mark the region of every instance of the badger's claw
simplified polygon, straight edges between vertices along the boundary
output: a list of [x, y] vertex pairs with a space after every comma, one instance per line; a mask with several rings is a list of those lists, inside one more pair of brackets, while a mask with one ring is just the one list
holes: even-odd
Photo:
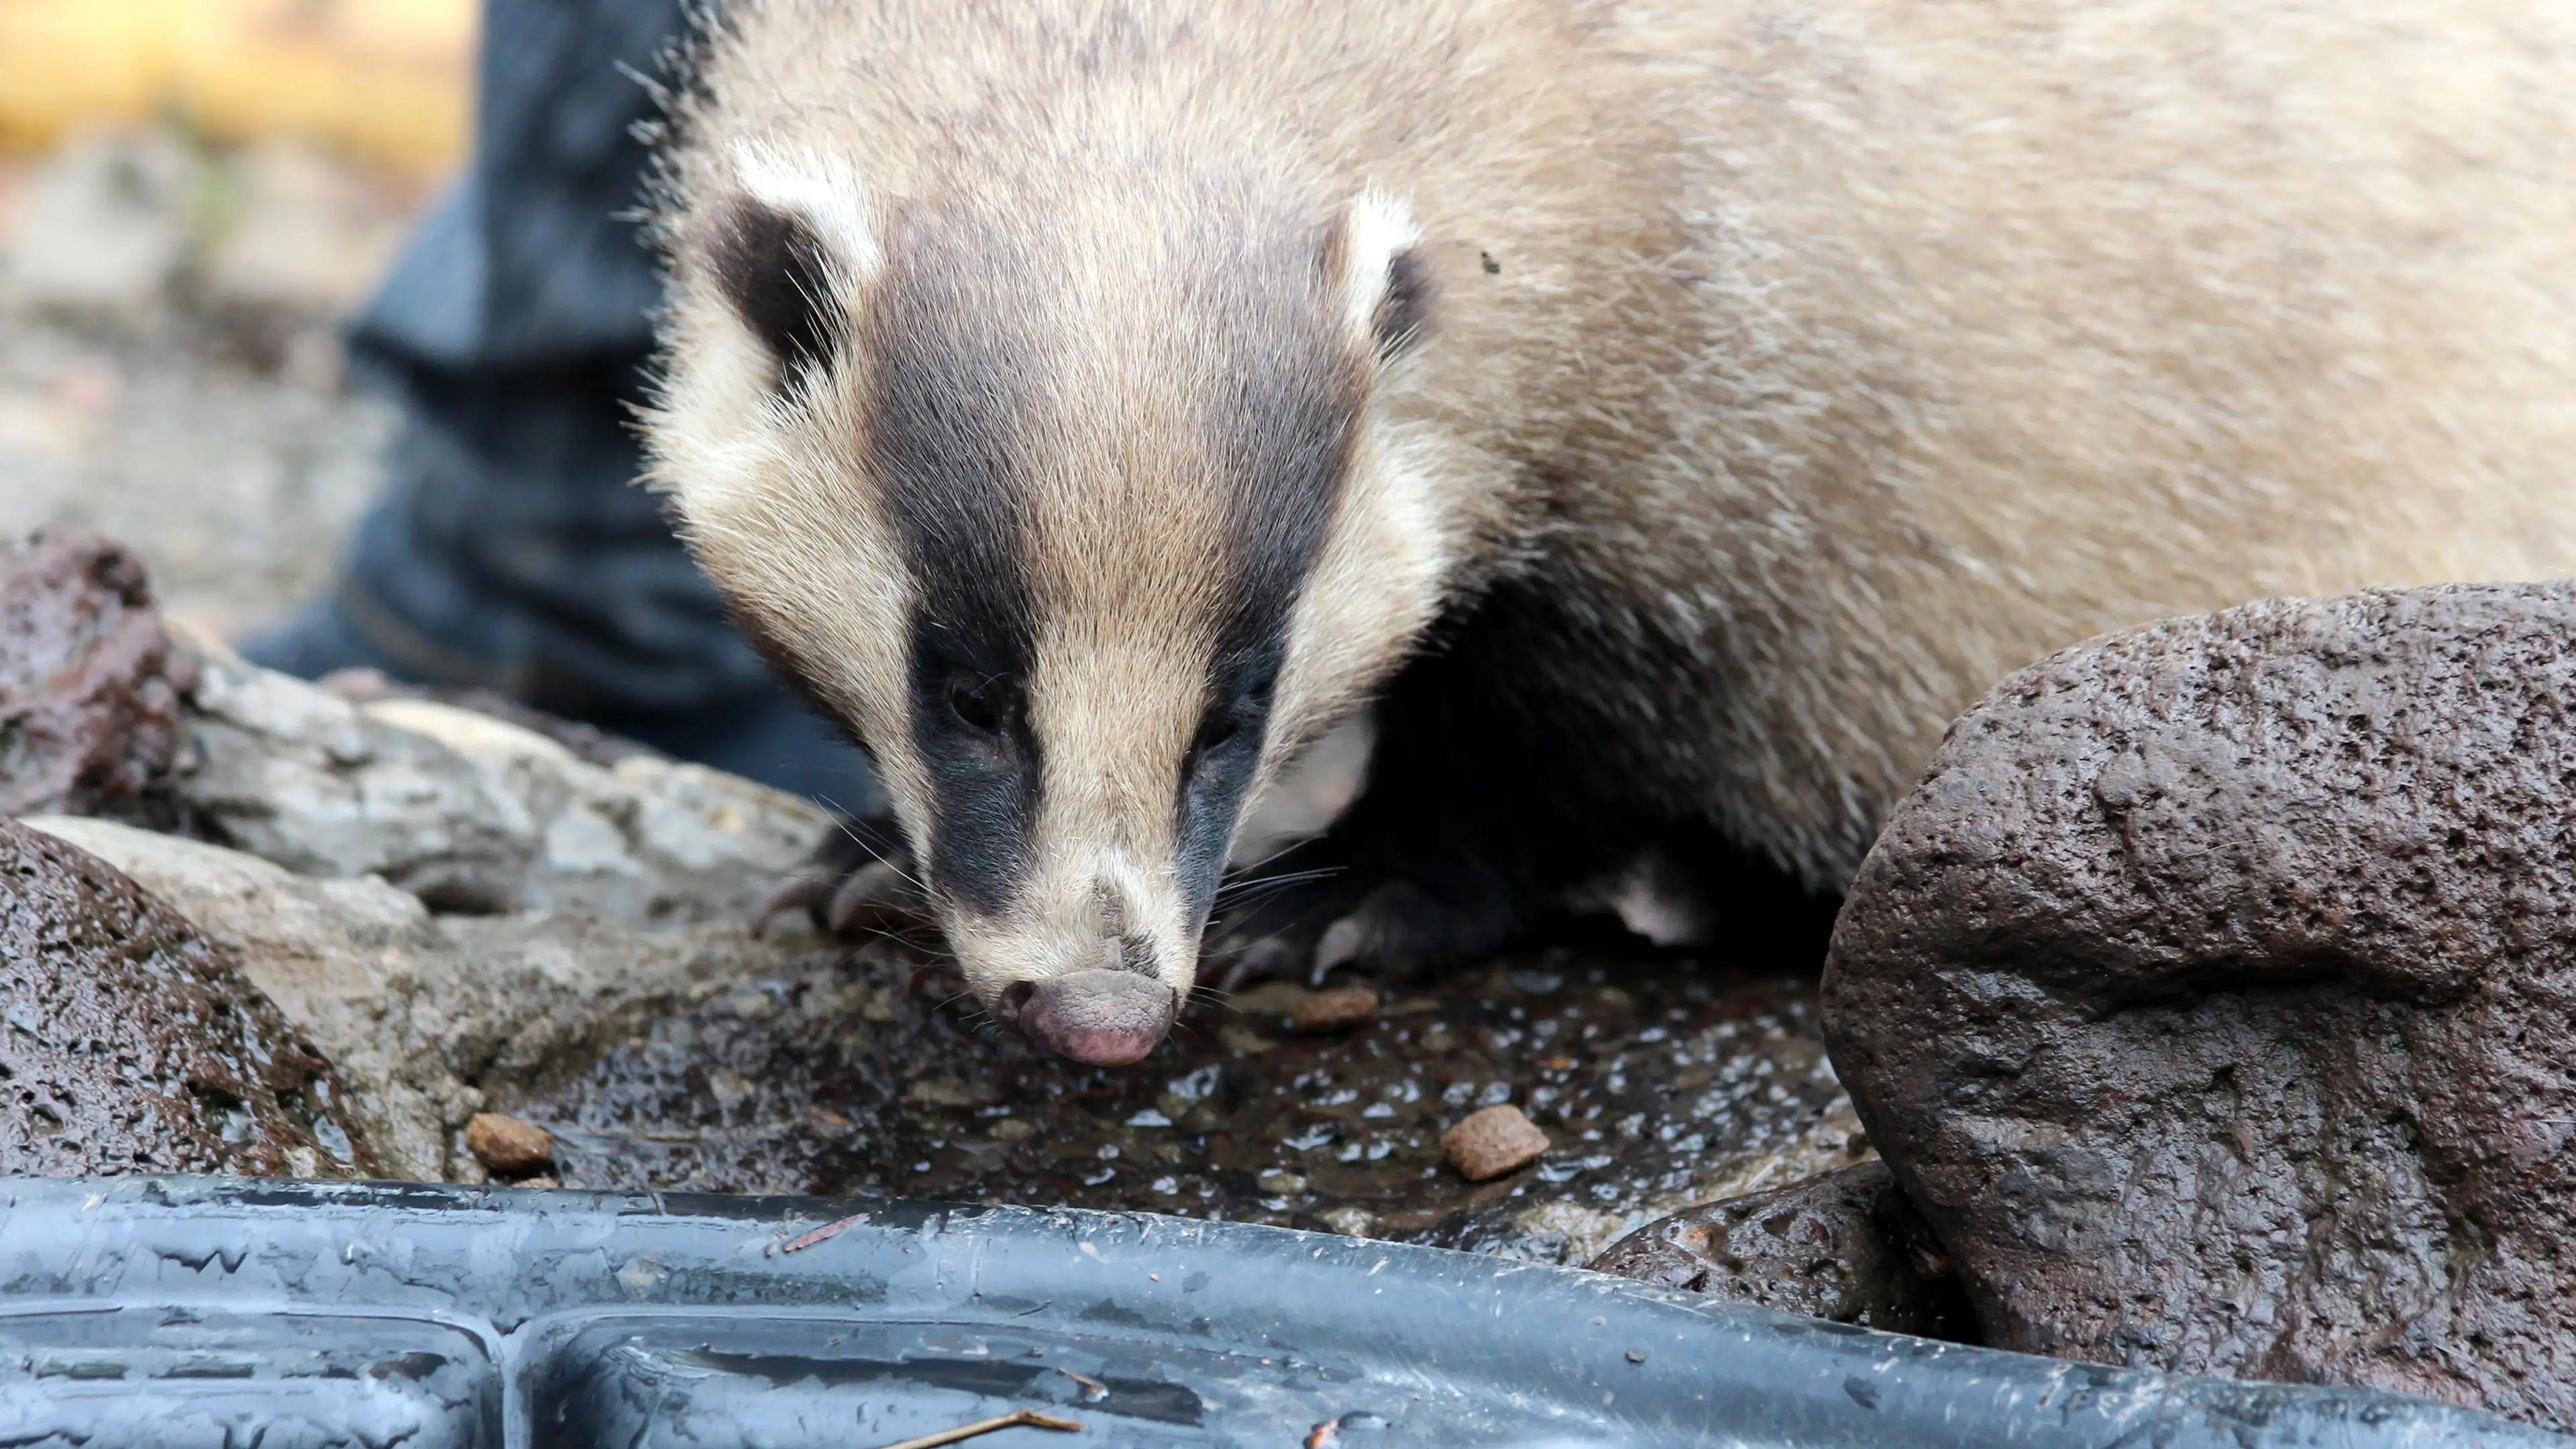
[[1381, 879], [1373, 884], [1344, 876], [1328, 878], [1269, 898], [1221, 923], [1206, 953], [1220, 967], [1219, 988], [1230, 992], [1258, 980], [1288, 978], [1319, 987], [1335, 971], [1349, 970], [1387, 984], [1399, 984], [1503, 945], [1519, 927], [1516, 915], [1499, 903], [1458, 904], [1408, 879]]
[[801, 875], [784, 882], [764, 898], [755, 910], [751, 926], [752, 935], [764, 935], [769, 927], [777, 918], [801, 912], [812, 915], [832, 889], [831, 882]]
[[845, 820], [816, 849], [802, 870], [763, 901], [754, 919], [754, 933], [764, 931], [778, 916], [801, 911], [824, 933], [841, 937], [892, 933], [929, 922], [927, 904], [910, 867], [909, 855], [884, 822]]
[[1219, 967], [1215, 986], [1229, 995], [1257, 982], [1276, 979], [1293, 979], [1301, 974], [1304, 954], [1295, 943], [1272, 935], [1248, 941], [1220, 937], [1206, 946], [1204, 954], [1210, 964]]

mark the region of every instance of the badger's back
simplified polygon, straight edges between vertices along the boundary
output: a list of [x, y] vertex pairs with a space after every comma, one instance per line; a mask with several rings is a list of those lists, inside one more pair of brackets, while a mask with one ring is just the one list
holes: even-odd
[[[2576, 12], [2493, 0], [2210, 6], [2189, 0], [1814, 0], [1644, 6], [1551, 0], [1203, 0], [1199, 3], [741, 0], [701, 61], [672, 178], [683, 211], [698, 160], [749, 143], [839, 156], [878, 198], [987, 189], [987, 208], [1115, 246], [1119, 217], [1186, 203], [1150, 177], [1237, 170], [1329, 211], [1366, 186], [1406, 199], [1438, 286], [1427, 340], [1376, 406], [1441, 492], [1439, 555], [1453, 602], [1499, 586], [1546, 599], [1551, 632], [1525, 640], [1533, 685], [1591, 693], [1629, 790], [1708, 817], [1824, 885], [1845, 877], [1948, 720], [1984, 683], [2050, 649], [2124, 623], [2273, 593], [2562, 571], [2575, 535], [2564, 473], [2576, 412]], [[672, 425], [656, 441], [667, 474], [725, 445]]]
[[1693, 692], [1659, 701], [1664, 726], [1690, 741], [1661, 785], [1711, 801], [1731, 828], [1827, 885], [1845, 879], [1950, 718], [1994, 677], [2115, 626], [2267, 596], [2441, 580], [2541, 577], [2576, 564], [2576, 10], [2528, 0], [2421, 0], [2209, 6], [2187, 0], [1921, 5], [1902, 0], [1636, 7], [1634, 48], [1666, 57], [1693, 241], [1669, 266], [1693, 297], [1694, 335], [1649, 325], [1680, 422], [1635, 470], [1605, 463], [1559, 501], [1577, 520], [1565, 575], [1618, 591], [1634, 608], [1603, 619], [1644, 660], [1695, 659]]

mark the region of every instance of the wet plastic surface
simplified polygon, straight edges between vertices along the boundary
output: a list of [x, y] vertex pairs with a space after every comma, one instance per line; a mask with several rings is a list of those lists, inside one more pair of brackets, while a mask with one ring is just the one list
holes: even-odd
[[1680, 1299], [1622, 1279], [1443, 1251], [1169, 1217], [916, 1204], [183, 1179], [0, 1182], [0, 1445], [294, 1446], [884, 1445], [1028, 1408], [1081, 1422], [1079, 1434], [1016, 1428], [971, 1443], [1013, 1445], [1798, 1445], [2267, 1446], [2564, 1445], [2569, 1441], [2448, 1408], [2373, 1392], [2230, 1384], [2058, 1363]]

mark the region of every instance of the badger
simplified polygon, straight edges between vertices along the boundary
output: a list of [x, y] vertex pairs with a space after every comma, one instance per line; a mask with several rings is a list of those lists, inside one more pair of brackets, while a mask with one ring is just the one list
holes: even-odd
[[[2272, 594], [2554, 574], [2568, 564], [2576, 410], [2576, 7], [2508, 0], [1964, 0], [733, 0], [685, 56], [653, 211], [671, 286], [647, 431], [653, 484], [752, 638], [871, 753], [890, 805], [829, 885], [834, 921], [915, 909], [940, 927], [977, 1002], [1045, 1048], [1087, 1064], [1136, 1062], [1164, 1036], [1206, 966], [1398, 976], [1495, 948], [1648, 867], [1685, 879], [1747, 857], [1830, 899], [1954, 716], [1993, 678], [2102, 630]], [[1217, 904], [1245, 811], [1319, 737], [1363, 717], [1375, 741], [1357, 800], [1241, 908]]]

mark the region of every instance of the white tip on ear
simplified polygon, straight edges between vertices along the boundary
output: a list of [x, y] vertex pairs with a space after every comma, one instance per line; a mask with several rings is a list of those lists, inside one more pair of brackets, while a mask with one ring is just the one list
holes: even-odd
[[753, 199], [783, 214], [799, 218], [820, 237], [850, 281], [862, 280], [876, 269], [881, 257], [866, 184], [854, 164], [842, 156], [760, 140], [746, 140], [731, 147], [730, 160], [737, 180]]
[[1349, 204], [1343, 216], [1344, 235], [1338, 253], [1344, 270], [1340, 282], [1348, 307], [1347, 316], [1354, 332], [1365, 336], [1374, 330], [1379, 309], [1389, 290], [1393, 258], [1421, 240], [1406, 201], [1371, 185]]

